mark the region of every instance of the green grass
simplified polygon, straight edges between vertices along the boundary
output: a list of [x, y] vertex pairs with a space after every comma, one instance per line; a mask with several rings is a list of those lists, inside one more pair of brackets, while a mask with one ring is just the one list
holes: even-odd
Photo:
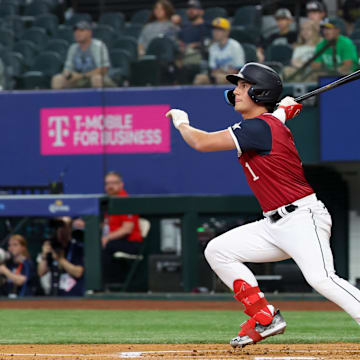
[[[0, 344], [27, 344], [36, 343], [43, 344], [92, 343], [219, 343], [226, 343], [237, 333], [239, 326], [246, 318], [241, 312], [225, 311], [125, 311], [103, 310], [0, 310], [1, 321], [0, 334]], [[269, 343], [320, 343], [343, 342], [360, 342], [360, 328], [347, 314], [340, 312], [283, 312], [289, 326], [284, 335], [272, 337], [265, 341]]]

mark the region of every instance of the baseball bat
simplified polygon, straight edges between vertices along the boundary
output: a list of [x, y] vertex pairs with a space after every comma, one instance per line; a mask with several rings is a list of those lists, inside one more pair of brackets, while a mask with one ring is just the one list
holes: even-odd
[[337, 80], [331, 83], [314, 90], [298, 97], [294, 99], [296, 102], [300, 102], [313, 96], [320, 94], [324, 92], [345, 84], [351, 82], [360, 78], [360, 70], [358, 70]]

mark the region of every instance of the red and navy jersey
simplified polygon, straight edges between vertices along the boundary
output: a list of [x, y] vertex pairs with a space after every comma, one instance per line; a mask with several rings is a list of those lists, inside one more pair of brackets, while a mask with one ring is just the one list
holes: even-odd
[[300, 158], [294, 143], [293, 137], [289, 129], [277, 118], [269, 114], [264, 114], [256, 118], [243, 120], [229, 128], [231, 134], [237, 147], [239, 157], [239, 161], [243, 167], [248, 183], [259, 202], [264, 212], [270, 211], [282, 206], [289, 204], [314, 192], [305, 178]]

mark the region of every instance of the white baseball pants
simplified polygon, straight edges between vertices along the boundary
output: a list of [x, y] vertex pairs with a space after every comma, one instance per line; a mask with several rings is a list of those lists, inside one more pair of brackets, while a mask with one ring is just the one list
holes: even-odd
[[292, 258], [300, 268], [306, 280], [316, 291], [342, 308], [353, 317], [360, 326], [360, 290], [335, 274], [333, 259], [329, 240], [331, 233], [331, 217], [323, 203], [317, 199], [315, 193], [294, 202], [298, 207], [294, 212], [290, 213], [273, 224], [267, 216], [274, 212], [266, 213], [264, 219], [233, 229], [217, 237], [210, 242], [205, 250], [205, 256], [212, 269], [229, 288], [233, 289], [233, 282], [238, 279], [242, 279], [252, 286], [258, 286], [255, 276], [242, 262], [249, 262], [258, 263], [279, 261]]

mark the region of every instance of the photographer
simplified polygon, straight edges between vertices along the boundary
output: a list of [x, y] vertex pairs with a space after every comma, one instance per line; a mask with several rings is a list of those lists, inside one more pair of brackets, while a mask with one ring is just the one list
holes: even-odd
[[10, 297], [15, 297], [32, 296], [34, 291], [34, 286], [35, 270], [28, 251], [26, 240], [22, 235], [14, 234], [9, 238], [8, 245], [8, 250], [10, 254], [10, 259], [0, 265], [0, 272], [1, 276], [0, 279], [1, 289], [0, 291], [2, 295], [7, 295]]
[[[51, 240], [47, 240], [43, 243], [41, 255], [38, 260], [38, 275], [42, 277], [50, 273], [50, 294], [56, 296], [82, 296], [84, 293], [84, 285], [83, 246], [76, 241], [73, 237], [73, 222], [71, 218], [67, 217], [63, 217], [52, 220], [50, 225], [55, 231], [55, 235]], [[78, 225], [82, 221], [77, 220]]]

